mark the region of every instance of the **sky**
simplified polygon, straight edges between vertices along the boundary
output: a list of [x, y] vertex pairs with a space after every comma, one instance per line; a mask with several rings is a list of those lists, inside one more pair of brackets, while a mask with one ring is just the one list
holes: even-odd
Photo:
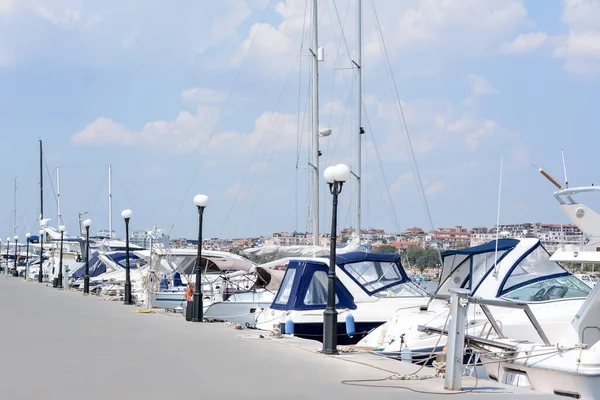
[[[63, 222], [70, 234], [77, 234], [79, 213], [93, 219], [92, 232], [108, 228], [108, 166], [112, 165], [113, 229], [122, 237], [124, 225], [119, 213], [126, 208], [133, 209], [132, 230], [147, 230], [156, 225], [172, 237], [196, 237], [198, 222], [193, 196], [201, 192], [210, 198], [204, 217], [204, 236], [228, 238], [259, 236], [281, 231], [311, 231], [309, 209], [310, 105], [310, 3], [305, 0], [223, 0], [219, 1], [113, 0], [0, 0], [0, 167], [3, 189], [0, 198], [0, 237], [13, 236], [13, 183], [17, 178], [17, 234], [39, 231], [39, 139], [44, 143], [44, 216], [57, 226], [57, 169], [60, 174], [60, 200]], [[363, 55], [362, 226], [397, 232], [409, 227], [494, 226], [500, 208], [500, 222], [569, 222], [552, 196], [555, 188], [531, 166], [539, 165], [564, 184], [561, 148], [564, 152], [570, 187], [599, 182], [595, 161], [600, 143], [596, 114], [600, 96], [600, 0], [363, 0]], [[352, 61], [356, 59], [356, 0], [319, 0], [319, 45], [325, 49], [325, 60], [319, 63], [319, 91], [320, 129], [331, 129], [332, 135], [319, 139], [321, 178], [324, 167], [344, 162], [356, 170], [357, 126], [356, 81]], [[354, 180], [340, 194], [338, 226], [354, 226]], [[331, 196], [322, 178], [320, 182], [320, 232], [330, 232]], [[593, 196], [580, 199], [594, 207]]]

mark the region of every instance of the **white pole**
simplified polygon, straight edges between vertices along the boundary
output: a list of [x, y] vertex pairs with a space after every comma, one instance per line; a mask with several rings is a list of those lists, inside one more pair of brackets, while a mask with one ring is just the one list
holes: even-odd
[[469, 289], [450, 289], [450, 318], [448, 324], [448, 333], [445, 380], [444, 387], [450, 390], [462, 390], [462, 368], [464, 353], [465, 325], [467, 314], [467, 297], [469, 293]]
[[312, 202], [311, 206], [312, 218], [312, 225], [313, 245], [318, 247], [319, 241], [319, 147], [319, 113], [318, 62], [319, 62], [318, 55], [318, 4], [318, 0], [313, 0], [312, 9], [312, 45], [310, 51], [312, 55], [312, 137], [311, 178]]
[[361, 170], [362, 156], [361, 152], [362, 148], [362, 135], [363, 131], [362, 122], [362, 0], [357, 0], [357, 52], [355, 64], [356, 72], [357, 96], [356, 100], [357, 114], [357, 126], [358, 132], [356, 151], [356, 162], [354, 174], [356, 179], [355, 202], [355, 222], [356, 226], [355, 231], [360, 245], [361, 223]]
[[566, 166], [564, 155], [564, 152], [562, 148], [561, 150], [561, 154], [562, 158], [563, 168], [565, 180], [565, 187], [568, 188], [568, 180]]
[[495, 255], [494, 276], [497, 276], [497, 271], [498, 251], [499, 229], [499, 224], [501, 204], [502, 181], [503, 163], [503, 157], [501, 157], [500, 168], [500, 178], [499, 185], [498, 200], [497, 217], [496, 232]]
[[[16, 213], [17, 215], [17, 206], [16, 202], [17, 196], [17, 179], [15, 176], [14, 180], [14, 184], [13, 203], [13, 237], [16, 236], [17, 224], [17, 219]], [[7, 258], [7, 262], [8, 264], [8, 260]]]
[[108, 167], [108, 212], [109, 238], [112, 239], [112, 169], [110, 164]]
[[59, 168], [57, 165], [56, 169], [57, 189], [57, 216], [58, 226], [63, 225], [61, 213], [60, 194], [60, 177]]

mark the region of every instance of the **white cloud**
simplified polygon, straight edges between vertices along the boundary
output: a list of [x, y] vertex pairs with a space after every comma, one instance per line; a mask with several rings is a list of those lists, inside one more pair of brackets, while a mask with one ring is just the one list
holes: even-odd
[[554, 57], [565, 59], [565, 70], [570, 73], [583, 75], [600, 73], [600, 2], [596, 0], [564, 0], [562, 10], [562, 21], [569, 29], [569, 35], [562, 39], [562, 43], [555, 48]]
[[[96, 68], [127, 63], [153, 64], [175, 62], [179, 64], [197, 64], [196, 55], [204, 53], [215, 46], [238, 39], [238, 29], [243, 22], [252, 15], [252, 9], [248, 4], [249, 0], [221, 0], [217, 2], [199, 2], [192, 0], [183, 0], [173, 3], [167, 0], [154, 0], [151, 5], [145, 0], [132, 0], [125, 2], [117, 0], [106, 0], [98, 2], [79, 0], [22, 0], [16, 1], [0, 0], [0, 16], [7, 9], [17, 16], [11, 25], [0, 25], [0, 38], [7, 42], [10, 50], [10, 58], [19, 62], [27, 59], [41, 49], [56, 48], [56, 52], [52, 52], [52, 62], [61, 61], [70, 68], [77, 67], [82, 64]], [[60, 34], [61, 47], [55, 45], [57, 30], [70, 31], [71, 35]], [[122, 49], [135, 50], [137, 57], [128, 57], [123, 55]]]
[[425, 190], [425, 194], [430, 196], [434, 196], [442, 192], [446, 186], [446, 183], [441, 181], [437, 181], [429, 185]]
[[[406, 57], [407, 52], [411, 52], [411, 63], [420, 65], [419, 71], [430, 71], [441, 67], [431, 59], [457, 59], [464, 55], [479, 56], [491, 53], [503, 43], [515, 36], [521, 28], [532, 26], [521, 0], [491, 0], [410, 0], [405, 1], [391, 0], [380, 0], [375, 3], [381, 27], [391, 57]], [[265, 22], [252, 25], [242, 45], [237, 48], [230, 59], [232, 65], [239, 65], [247, 51], [256, 68], [266, 74], [287, 72], [298, 53], [304, 32], [304, 55], [308, 54], [310, 26], [310, 19], [306, 16], [305, 0], [282, 0], [274, 7], [282, 20], [276, 24]], [[324, 65], [331, 66], [338, 52], [346, 67], [350, 66], [346, 47], [341, 37], [341, 30], [336, 17], [328, 14], [335, 12], [323, 3], [320, 9], [319, 32], [319, 44], [328, 51]], [[364, 55], [370, 67], [382, 62], [382, 52], [376, 28], [372, 22], [371, 7], [364, 5]], [[345, 7], [339, 7], [346, 41], [351, 42], [349, 51], [353, 53], [354, 18], [346, 18]], [[350, 4], [350, 16], [355, 11]]]
[[201, 87], [198, 87], [185, 90], [181, 93], [181, 97], [183, 101], [188, 102], [199, 103], [218, 104], [223, 103], [226, 99], [228, 95], [224, 92], [219, 90]]
[[503, 44], [501, 47], [501, 52], [508, 54], [523, 54], [530, 53], [536, 50], [542, 46], [547, 41], [548, 37], [547, 33], [541, 32], [537, 32], [535, 33], [531, 33], [521, 34], [515, 38], [512, 42]]
[[180, 112], [174, 120], [169, 121], [161, 120], [148, 122], [138, 131], [130, 130], [118, 123], [104, 117], [100, 117], [72, 136], [70, 141], [76, 146], [130, 146], [143, 147], [156, 151], [162, 151], [172, 154], [185, 154], [209, 146], [208, 154], [222, 159], [223, 155], [230, 157], [257, 151], [265, 157], [269, 157], [274, 151], [285, 151], [296, 149], [297, 128], [295, 114], [287, 114], [267, 111], [262, 113], [254, 122], [254, 128], [251, 132], [223, 131], [211, 135], [217, 120], [220, 110], [212, 106], [200, 105], [196, 114], [185, 111]]
[[475, 97], [489, 94], [493, 94], [497, 92], [497, 89], [493, 85], [488, 82], [486, 78], [472, 73], [467, 75], [468, 81], [469, 79], [469, 84], [472, 90], [472, 96]]
[[9, 13], [11, 10], [13, 5], [13, 1], [11, 0], [0, 0], [0, 15]]
[[[390, 1], [380, 7], [384, 12], [379, 13], [382, 26], [386, 29], [386, 38], [390, 47], [431, 53], [442, 52], [446, 55], [478, 55], [485, 54], [523, 27], [530, 25], [526, 10], [521, 1], [517, 0], [496, 1], [486, 0], [448, 0], [444, 1], [432, 0], [406, 1]], [[376, 36], [370, 35], [369, 42], [377, 41]], [[375, 48], [378, 44], [371, 43]]]

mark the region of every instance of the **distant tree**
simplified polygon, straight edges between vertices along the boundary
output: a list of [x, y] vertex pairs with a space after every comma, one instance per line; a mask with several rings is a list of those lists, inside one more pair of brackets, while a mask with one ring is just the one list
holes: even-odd
[[383, 246], [379, 246], [373, 247], [373, 251], [374, 253], [385, 254], [395, 254], [397, 253], [397, 249], [393, 246], [387, 245], [381, 245]]
[[339, 242], [342, 244], [344, 244], [349, 241], [348, 237], [344, 236], [342, 236], [339, 238]]
[[382, 241], [383, 244], [388, 244], [388, 240], [385, 238], [383, 238]]

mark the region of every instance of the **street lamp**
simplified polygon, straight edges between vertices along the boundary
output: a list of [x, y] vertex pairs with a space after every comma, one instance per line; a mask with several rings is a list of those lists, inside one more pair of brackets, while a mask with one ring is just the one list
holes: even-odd
[[84, 295], [89, 294], [89, 233], [92, 222], [90, 219], [86, 219], [83, 223], [86, 231], [86, 250], [85, 263], [84, 282], [84, 286], [83, 291]]
[[7, 246], [6, 251], [6, 255], [5, 272], [5, 276], [9, 275], [8, 274], [9, 262], [9, 247], [10, 237], [7, 237], [6, 240]]
[[15, 251], [14, 266], [13, 277], [18, 277], [17, 265], [18, 249], [18, 244], [19, 236], [15, 235], [14, 237], [15, 245]]
[[29, 262], [28, 258], [29, 254], [29, 245], [31, 233], [26, 233], [26, 255], [25, 278], [26, 282], [28, 280], [29, 268]]
[[59, 289], [63, 288], [63, 241], [65, 229], [66, 229], [64, 225], [60, 225], [58, 229], [61, 235], [60, 240], [60, 249], [59, 264], [59, 268], [57, 286]]
[[126, 248], [126, 274], [124, 298], [124, 305], [133, 305], [131, 293], [130, 269], [129, 246], [129, 222], [132, 217], [132, 212], [130, 209], [122, 210], [121, 216], [125, 221]]
[[328, 277], [327, 305], [324, 314], [323, 339], [323, 345], [322, 352], [326, 354], [337, 354], [337, 312], [335, 308], [336, 298], [336, 274], [335, 270], [336, 266], [337, 213], [338, 197], [342, 190], [343, 185], [349, 178], [350, 174], [350, 170], [348, 166], [344, 164], [337, 164], [339, 165], [327, 167], [324, 172], [324, 177], [329, 186], [330, 192], [333, 196], [332, 219], [332, 223], [330, 243], [330, 249]]
[[43, 240], [45, 232], [42, 228], [39, 232], [40, 253], [39, 271], [38, 278], [38, 283], [42, 283], [43, 281], [43, 251], [44, 253], [43, 244]]
[[198, 242], [196, 264], [195, 272], [196, 274], [193, 301], [192, 322], [202, 322], [203, 318], [203, 305], [201, 281], [201, 261], [202, 239], [203, 213], [205, 208], [208, 204], [208, 196], [199, 194], [194, 197], [194, 203], [198, 210], [199, 219], [198, 238]]

